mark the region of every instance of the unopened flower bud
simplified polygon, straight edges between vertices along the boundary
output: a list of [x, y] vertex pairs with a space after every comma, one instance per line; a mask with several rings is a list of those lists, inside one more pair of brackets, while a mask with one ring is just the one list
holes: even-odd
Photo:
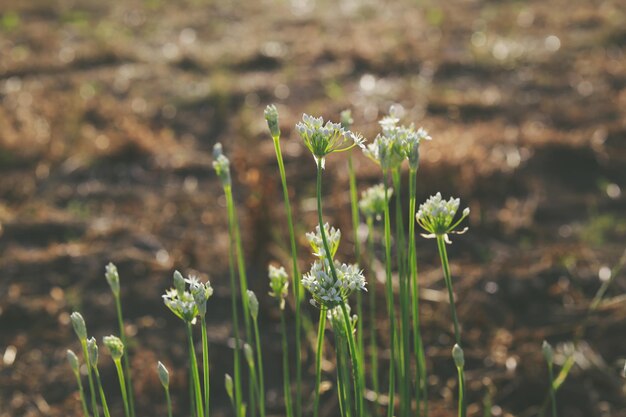
[[103, 339], [103, 343], [107, 348], [110, 352], [111, 355], [114, 360], [119, 360], [123, 356], [124, 350], [124, 345], [118, 337], [112, 335], [110, 336], [105, 336]]
[[464, 353], [461, 347], [457, 344], [455, 344], [452, 350], [452, 354], [455, 364], [457, 368], [463, 368], [465, 363], [464, 358]]
[[183, 296], [182, 295], [185, 291], [185, 283], [184, 279], [182, 275], [179, 271], [176, 270], [173, 275], [174, 286], [179, 296]]
[[164, 388], [167, 389], [169, 386], [169, 372], [165, 366], [162, 362], [158, 361], [157, 366], [157, 371], [159, 379]]
[[231, 403], [234, 403], [233, 390], [233, 381], [231, 376], [227, 373], [225, 375], [225, 388], [229, 397], [231, 401]]
[[109, 285], [114, 296], [119, 296], [120, 290], [119, 274], [117, 268], [113, 263], [108, 263], [105, 268], [105, 277]]
[[259, 305], [258, 300], [254, 292], [253, 292], [249, 290], [247, 291], [249, 310], [250, 308], [250, 314], [252, 318], [256, 321], [258, 317], [258, 315]]
[[553, 349], [551, 345], [546, 341], [544, 340], [542, 344], [542, 352], [545, 359], [547, 363], [551, 365], [553, 362]]
[[273, 105], [269, 105], [265, 108], [264, 115], [266, 120], [272, 137], [276, 139], [280, 137], [280, 130], [278, 120], [278, 112], [276, 106], [272, 104]]
[[96, 340], [93, 336], [91, 338], [87, 340], [87, 344], [89, 360], [90, 365], [94, 368], [97, 368], [98, 358], [98, 348]]
[[249, 368], [254, 368], [254, 356], [252, 347], [249, 344], [245, 343], [243, 347], [244, 355], [248, 364]]
[[216, 173], [221, 181], [223, 186], [228, 186], [231, 184], [230, 167], [230, 162], [228, 158], [223, 154], [223, 149], [221, 143], [217, 142], [214, 146], [213, 151], [213, 167]]
[[87, 339], [87, 333], [86, 326], [83, 316], [78, 312], [73, 312], [70, 317], [75, 332], [78, 337], [81, 341]]
[[74, 374], [78, 375], [79, 371], [79, 361], [77, 356], [72, 350], [68, 349], [66, 355], [67, 355], [67, 359], [74, 373]]

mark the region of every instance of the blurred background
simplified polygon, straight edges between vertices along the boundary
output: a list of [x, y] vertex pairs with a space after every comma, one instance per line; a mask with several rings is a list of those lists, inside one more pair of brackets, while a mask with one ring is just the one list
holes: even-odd
[[[557, 348], [557, 363], [583, 317], [590, 301], [624, 251], [626, 235], [626, 1], [483, 1], [263, 0], [259, 1], [163, 0], [5, 0], [0, 3], [0, 417], [81, 415], [74, 379], [65, 357], [65, 348], [79, 349], [68, 316], [79, 309], [96, 339], [117, 331], [113, 301], [104, 278], [104, 264], [113, 260], [120, 270], [140, 416], [164, 415], [164, 401], [154, 368], [158, 358], [173, 371], [174, 406], [180, 416], [187, 410], [184, 328], [163, 306], [159, 295], [170, 286], [173, 269], [210, 278], [217, 293], [208, 303], [215, 416], [230, 413], [222, 384], [224, 372], [231, 372], [226, 213], [221, 186], [211, 167], [211, 147], [220, 140], [231, 160], [252, 290], [260, 294], [264, 349], [269, 364], [279, 361], [277, 310], [267, 294], [267, 262], [288, 262], [287, 237], [273, 146], [262, 115], [265, 105], [276, 102], [281, 116], [282, 142], [299, 234], [315, 227], [314, 164], [292, 128], [303, 112], [338, 120], [341, 109], [352, 108], [355, 129], [372, 141], [378, 130], [377, 121], [393, 103], [403, 106], [405, 121], [426, 127], [434, 140], [422, 144], [417, 203], [436, 192], [457, 196], [472, 210], [469, 233], [456, 238], [450, 253], [464, 335], [470, 416], [535, 416], [547, 393], [547, 371], [541, 355], [541, 341], [546, 338]], [[623, 272], [614, 282], [579, 343], [575, 368], [557, 396], [561, 415], [571, 417], [625, 416], [624, 381], [618, 374], [626, 356], [626, 280]], [[450, 355], [451, 338], [444, 286], [433, 241], [418, 239], [424, 337], [429, 365], [433, 416], [455, 416], [455, 371]], [[342, 154], [330, 156], [325, 174], [325, 215], [344, 232], [342, 259], [353, 257], [346, 162]], [[122, 415], [112, 362], [103, 358], [101, 367], [113, 414]], [[380, 180], [379, 168], [355, 152], [360, 191]], [[267, 373], [270, 415], [282, 415], [279, 370]], [[301, 269], [313, 259], [301, 240]], [[334, 410], [335, 394], [327, 393], [328, 410]]]

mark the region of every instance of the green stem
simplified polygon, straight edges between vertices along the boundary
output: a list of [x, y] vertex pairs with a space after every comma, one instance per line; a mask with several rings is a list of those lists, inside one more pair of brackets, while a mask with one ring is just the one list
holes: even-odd
[[96, 393], [93, 380], [92, 369], [90, 362], [87, 348], [87, 344], [85, 338], [80, 340], [82, 346], [83, 354], [88, 370], [88, 378], [90, 390], [91, 399], [92, 407], [92, 411], [95, 417], [99, 417], [99, 412], [97, 403], [96, 398]]
[[335, 347], [337, 359], [337, 388], [341, 416], [346, 417], [352, 417], [352, 409], [349, 386], [349, 370], [347, 369], [345, 345], [345, 341], [339, 332], [344, 329], [338, 329], [339, 331], [335, 331]]
[[[241, 345], [239, 337], [239, 325], [236, 292], [235, 265], [236, 239], [236, 231], [234, 211], [234, 205], [232, 195], [232, 190], [229, 185], [225, 185], [224, 190], [227, 202], [227, 207], [230, 243], [229, 246], [229, 262], [230, 284], [231, 300], [233, 323], [233, 330], [235, 342], [234, 355], [234, 371], [235, 409], [237, 417], [241, 417], [242, 404], [241, 373], [240, 357]], [[243, 308], [247, 313], [247, 294], [243, 294], [242, 298]], [[249, 321], [248, 314], [244, 313], [247, 324]]]
[[457, 344], [461, 346], [459, 327], [455, 305], [454, 297], [447, 253], [447, 252], [443, 235], [436, 235], [437, 243], [446, 285], [449, 297], [450, 306], [451, 314], [453, 320], [454, 326], [455, 339]]
[[464, 371], [463, 367], [457, 367], [458, 379], [459, 386], [458, 411], [458, 417], [466, 417], [465, 391], [465, 384]]
[[129, 355], [130, 349], [128, 344], [124, 326], [121, 302], [119, 295], [114, 295], [119, 329], [120, 333], [120, 338], [125, 348], [126, 353], [123, 357], [123, 370], [125, 379], [127, 382], [127, 396], [129, 403], [130, 417], [135, 417], [134, 395], [133, 391], [132, 382], [131, 370], [129, 362]]
[[130, 417], [129, 404], [126, 385], [121, 361], [118, 359], [114, 359], [114, 362], [118, 376], [119, 383], [123, 401], [124, 405], [125, 416]]
[[352, 330], [349, 314], [346, 307], [346, 303], [341, 303], [342, 315], [343, 315], [349, 350], [352, 361], [352, 372], [355, 383], [354, 392], [355, 390], [356, 414], [358, 416], [362, 416], [363, 404], [363, 392], [361, 378], [362, 373], [361, 370], [361, 365], [359, 359], [360, 355], [356, 348], [356, 344]]
[[105, 395], [102, 386], [100, 375], [98, 370], [97, 367], [94, 367], [95, 377], [96, 375], [96, 381], [98, 388], [101, 401], [103, 409], [104, 416], [107, 417], [111, 417], [109, 411]]
[[291, 401], [290, 385], [289, 359], [288, 354], [288, 347], [284, 312], [281, 308], [280, 314], [281, 322], [281, 335], [283, 359], [283, 384], [284, 392], [285, 412], [287, 417], [293, 417], [293, 409]]
[[208, 417], [210, 413], [210, 399], [209, 397], [210, 389], [209, 350], [205, 316], [201, 316], [202, 349], [203, 361], [204, 394], [205, 416]]
[[399, 364], [399, 377], [401, 381], [400, 387], [401, 393], [401, 408], [400, 412], [402, 416], [407, 416], [410, 411], [410, 403], [411, 399], [409, 393], [411, 384], [409, 368], [410, 360], [409, 337], [409, 310], [410, 290], [405, 267], [406, 263], [404, 227], [403, 224], [401, 190], [401, 177], [399, 168], [392, 169], [392, 180], [395, 191], [396, 205], [396, 221], [397, 249], [399, 284], [399, 294], [401, 313], [401, 323], [398, 336], [400, 341], [399, 348], [401, 354]]
[[82, 382], [80, 377], [80, 373], [76, 372], [78, 373], [75, 374], [79, 390], [80, 400], [81, 398], [81, 404], [83, 409], [83, 413], [84, 417], [88, 417], [90, 416], [88, 410], [86, 399]]
[[326, 317], [325, 310], [321, 307], [320, 312], [316, 355], [315, 394], [313, 408], [313, 413], [314, 417], [318, 417], [319, 415], [320, 386], [321, 382], [321, 368], [323, 347], [325, 326]]
[[302, 393], [301, 387], [302, 375], [301, 352], [301, 334], [302, 330], [301, 317], [301, 304], [304, 294], [301, 288], [300, 273], [297, 261], [297, 249], [293, 223], [292, 212], [290, 203], [285, 171], [283, 159], [278, 136], [272, 138], [273, 140], [279, 168], [282, 186], [284, 202], [288, 223], [292, 259], [293, 283], [292, 287], [295, 305], [295, 334], [296, 366], [296, 405], [295, 409], [297, 417], [302, 415]]
[[258, 376], [259, 396], [259, 403], [260, 413], [261, 417], [265, 417], [266, 412], [265, 407], [265, 399], [264, 376], [262, 354], [261, 342], [260, 338], [259, 333], [258, 323], [256, 319], [253, 319], [253, 323], [255, 340], [257, 359], [259, 372]]
[[393, 289], [391, 267], [391, 236], [390, 227], [389, 200], [388, 190], [387, 186], [388, 182], [388, 170], [384, 170], [385, 201], [384, 212], [384, 227], [385, 249], [386, 279], [386, 298], [390, 327], [390, 354], [389, 377], [389, 400], [387, 414], [388, 417], [392, 417], [394, 412], [395, 394], [395, 369], [396, 365], [395, 360], [395, 317], [393, 295]]
[[409, 188], [410, 192], [409, 211], [409, 253], [410, 281], [412, 284], [412, 305], [414, 354], [416, 362], [416, 375], [415, 398], [417, 403], [416, 416], [419, 417], [421, 413], [420, 404], [423, 398], [424, 416], [426, 417], [428, 412], [427, 401], [426, 367], [424, 350], [421, 335], [419, 309], [419, 284], [417, 270], [417, 260], [415, 240], [415, 234], [416, 192], [416, 169], [410, 169], [409, 176]]
[[374, 252], [373, 227], [373, 216], [368, 216], [366, 220], [368, 231], [369, 270], [372, 276], [369, 287], [369, 306], [370, 348], [370, 357], [372, 369], [371, 369], [373, 389], [377, 400], [379, 392], [378, 375], [378, 356], [376, 326], [376, 280], [373, 268], [373, 261], [375, 256]]
[[172, 408], [170, 395], [169, 391], [169, 387], [165, 387], [165, 392], [167, 407], [168, 413], [168, 417], [172, 417]]
[[190, 371], [192, 375], [196, 409], [196, 416], [204, 416], [202, 401], [202, 394], [200, 386], [200, 380], [198, 371], [197, 362], [194, 345], [192, 331], [191, 323], [187, 323], [187, 332], [189, 348], [190, 362]]

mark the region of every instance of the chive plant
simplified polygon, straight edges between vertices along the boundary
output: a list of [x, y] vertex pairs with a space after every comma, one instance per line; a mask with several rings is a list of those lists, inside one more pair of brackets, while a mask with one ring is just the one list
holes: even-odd
[[111, 417], [110, 414], [105, 394], [102, 385], [101, 379], [98, 368], [98, 347], [95, 339], [96, 338], [92, 337], [87, 340], [88, 353], [89, 357], [89, 363], [91, 367], [94, 374], [98, 389], [101, 403], [103, 411], [105, 417]]
[[288, 225], [291, 254], [293, 281], [292, 285], [295, 309], [295, 357], [296, 379], [296, 397], [295, 412], [298, 416], [302, 415], [302, 364], [301, 356], [302, 350], [301, 343], [302, 335], [301, 302], [303, 297], [303, 293], [301, 288], [296, 241], [291, 207], [290, 203], [285, 170], [280, 143], [280, 130], [278, 118], [278, 111], [274, 105], [270, 105], [266, 107], [264, 114], [274, 145], [281, 181], [285, 211]]
[[168, 370], [163, 363], [159, 361], [157, 364], [157, 373], [160, 381], [164, 389], [168, 414], [168, 417], [172, 417], [172, 410], [171, 399], [169, 389], [169, 379], [170, 379]]
[[83, 356], [87, 366], [87, 371], [90, 391], [92, 408], [92, 412], [95, 417], [100, 417], [96, 400], [96, 395], [93, 381], [92, 368], [89, 361], [90, 357], [88, 353], [86, 324], [82, 315], [78, 312], [73, 312], [70, 317], [75, 332], [80, 342], [83, 352]]
[[103, 344], [107, 347], [114, 362], [119, 382], [124, 408], [125, 416], [130, 417], [129, 399], [128, 398], [126, 384], [122, 367], [121, 360], [124, 354], [124, 345], [121, 340], [121, 339], [112, 335], [103, 337]]
[[83, 386], [80, 375], [80, 363], [78, 358], [76, 354], [72, 350], [68, 349], [66, 353], [68, 362], [75, 376], [79, 390], [79, 394], [83, 411], [84, 417], [89, 417], [89, 413], [86, 400]]

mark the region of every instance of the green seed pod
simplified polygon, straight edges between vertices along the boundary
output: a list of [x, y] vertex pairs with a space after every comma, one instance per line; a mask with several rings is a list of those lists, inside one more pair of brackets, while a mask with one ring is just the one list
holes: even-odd
[[225, 388], [230, 399], [232, 404], [234, 404], [233, 390], [233, 381], [231, 376], [227, 373], [225, 375]]
[[184, 279], [182, 275], [179, 271], [176, 270], [173, 275], [174, 286], [180, 298], [185, 291], [185, 283]]
[[72, 350], [68, 349], [66, 355], [67, 355], [67, 359], [75, 375], [79, 375], [79, 360], [77, 356]]
[[157, 372], [161, 383], [166, 390], [169, 386], [169, 372], [163, 363], [159, 361], [157, 364]]
[[112, 335], [110, 336], [105, 336], [103, 339], [103, 343], [107, 348], [110, 352], [111, 355], [114, 360], [119, 360], [123, 356], [124, 352], [124, 346], [122, 342], [118, 337]]
[[455, 364], [457, 368], [463, 368], [465, 363], [464, 358], [464, 353], [461, 347], [457, 344], [455, 344], [452, 350], [452, 354]]
[[120, 288], [119, 275], [117, 268], [113, 263], [108, 263], [105, 268], [105, 277], [109, 285], [114, 296], [118, 297], [120, 292]]
[[73, 312], [70, 317], [75, 332], [79, 339], [82, 341], [87, 339], [87, 334], [86, 325], [84, 319], [81, 314], [77, 312]]
[[252, 348], [249, 344], [245, 343], [243, 347], [244, 355], [248, 364], [250, 368], [254, 368], [254, 356]]
[[553, 349], [551, 345], [546, 341], [544, 340], [542, 344], [542, 352], [545, 359], [548, 364], [552, 365], [553, 361]]
[[255, 321], [257, 320], [258, 316], [259, 305], [258, 300], [253, 291], [247, 290], [248, 302], [250, 310], [250, 314]]
[[97, 368], [98, 358], [98, 348], [96, 340], [93, 336], [92, 338], [91, 338], [87, 340], [87, 344], [89, 360], [91, 367], [95, 369]]
[[272, 104], [267, 106], [264, 112], [264, 115], [268, 125], [269, 130], [273, 138], [276, 138], [280, 137], [280, 130], [278, 120], [278, 112], [275, 105]]

